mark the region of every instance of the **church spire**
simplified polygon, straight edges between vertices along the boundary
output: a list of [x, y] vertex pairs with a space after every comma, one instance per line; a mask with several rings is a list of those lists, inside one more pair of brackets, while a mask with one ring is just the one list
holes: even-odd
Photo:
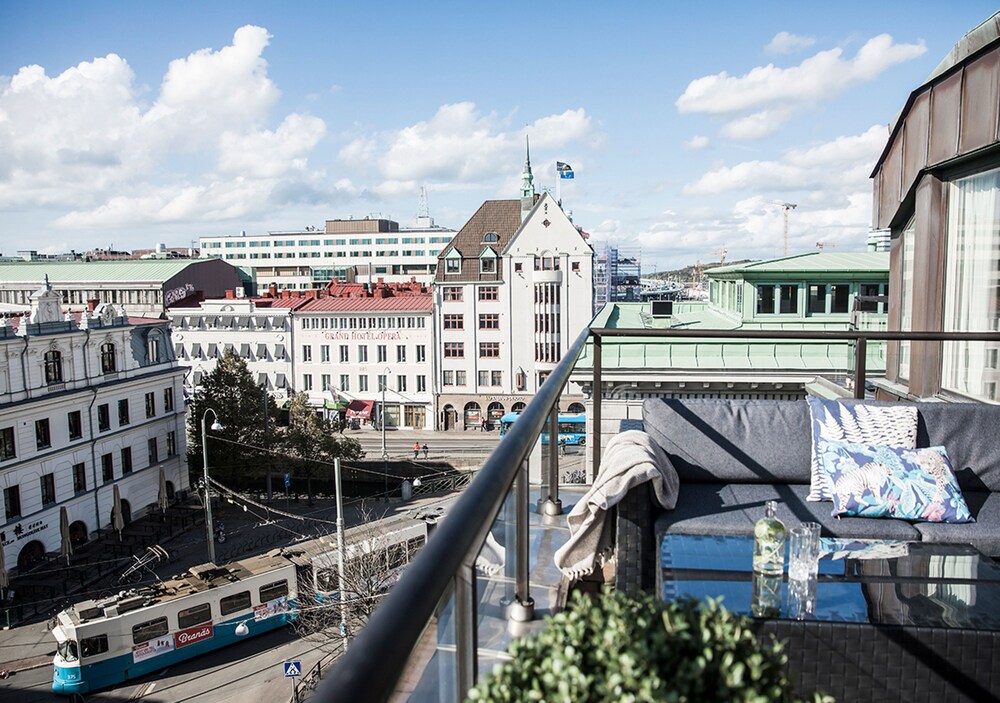
[[530, 162], [530, 146], [528, 137], [526, 134], [526, 157], [522, 176], [521, 197], [521, 208], [522, 222], [527, 216], [527, 215], [534, 206], [535, 192]]

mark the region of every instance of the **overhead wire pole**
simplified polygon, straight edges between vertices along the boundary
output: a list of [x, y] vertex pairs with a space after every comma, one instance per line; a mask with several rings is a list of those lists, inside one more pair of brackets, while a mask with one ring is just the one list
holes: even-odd
[[344, 551], [345, 547], [343, 509], [341, 470], [341, 461], [339, 456], [334, 459], [335, 473], [335, 484], [337, 513], [336, 522], [338, 549], [338, 583], [340, 607], [341, 624], [344, 652], [348, 650], [349, 637], [347, 623], [347, 614], [345, 594], [344, 569]]

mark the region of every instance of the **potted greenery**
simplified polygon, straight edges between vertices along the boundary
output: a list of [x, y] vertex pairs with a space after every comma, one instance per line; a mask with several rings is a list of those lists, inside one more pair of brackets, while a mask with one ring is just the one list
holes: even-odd
[[[664, 604], [648, 594], [636, 599], [609, 590], [594, 598], [577, 592], [566, 610], [547, 619], [545, 627], [535, 635], [514, 640], [507, 651], [514, 659], [498, 667], [469, 692], [469, 701], [563, 701], [575, 703], [606, 701], [666, 701], [698, 703], [713, 701], [796, 701], [783, 669], [785, 661], [781, 644], [772, 638], [761, 642], [753, 635], [751, 619], [730, 613], [716, 601], [701, 603], [691, 598]], [[816, 694], [814, 701], [833, 700]]]

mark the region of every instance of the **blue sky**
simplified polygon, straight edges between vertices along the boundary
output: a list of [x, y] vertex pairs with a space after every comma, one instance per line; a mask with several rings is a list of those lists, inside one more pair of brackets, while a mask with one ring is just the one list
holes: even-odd
[[517, 197], [525, 133], [531, 138], [536, 187], [555, 187], [555, 160], [572, 163], [577, 178], [563, 188], [564, 205], [594, 240], [641, 248], [645, 271], [718, 259], [712, 252], [725, 246], [730, 260], [781, 255], [783, 201], [799, 205], [789, 216], [790, 252], [814, 251], [819, 240], [849, 251], [862, 247], [870, 220], [870, 171], [886, 140], [888, 122], [961, 36], [997, 10], [988, 2], [689, 3], [257, 2], [166, 3], [66, 2], [19, 3], [3, 0], [0, 4], [0, 253], [28, 247], [50, 252], [97, 247], [144, 248], [159, 242], [181, 247], [203, 235], [321, 227], [325, 219], [380, 214], [408, 225], [417, 211], [420, 186], [427, 186], [430, 212], [439, 224], [459, 228], [485, 199]]

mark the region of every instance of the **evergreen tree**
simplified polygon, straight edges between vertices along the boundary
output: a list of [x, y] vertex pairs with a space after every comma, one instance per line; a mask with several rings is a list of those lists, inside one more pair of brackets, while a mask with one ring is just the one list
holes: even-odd
[[[210, 477], [233, 488], [245, 483], [245, 479], [263, 475], [269, 463], [268, 452], [256, 448], [274, 445], [274, 422], [278, 412], [274, 399], [255, 383], [244, 359], [230, 348], [225, 351], [212, 372], [206, 375], [189, 408], [188, 423], [188, 459], [193, 485], [197, 484], [202, 475], [202, 449], [201, 420], [206, 411], [212, 408], [223, 428], [220, 432], [210, 430], [213, 420], [210, 413], [206, 425], [209, 434], [208, 457]], [[265, 426], [265, 416], [270, 426]]]
[[359, 441], [337, 434], [335, 424], [318, 413], [309, 405], [307, 394], [299, 393], [292, 398], [289, 407], [289, 426], [285, 429], [281, 442], [283, 454], [293, 458], [296, 477], [307, 479], [307, 491], [310, 501], [312, 497], [311, 478], [327, 478], [333, 475], [333, 463], [335, 458], [354, 460], [362, 458], [363, 454]]

